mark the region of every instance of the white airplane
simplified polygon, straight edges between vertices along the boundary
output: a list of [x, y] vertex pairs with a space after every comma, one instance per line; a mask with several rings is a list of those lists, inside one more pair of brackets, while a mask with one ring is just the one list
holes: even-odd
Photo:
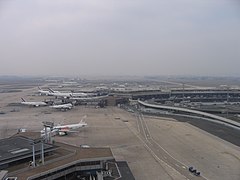
[[38, 85], [38, 93], [39, 91], [40, 95], [44, 95], [53, 96], [52, 92], [53, 93], [59, 93], [59, 91], [54, 91], [50, 88], [47, 88], [50, 90], [42, 90]]
[[[52, 130], [51, 131], [53, 134], [53, 135], [57, 134], [61, 136], [66, 135], [69, 133], [78, 132], [77, 130], [76, 132], [77, 129], [82, 128], [88, 125], [87, 124], [87, 123], [82, 120], [86, 118], [86, 116], [84, 116], [79, 123], [75, 124], [63, 125], [53, 126]], [[45, 134], [45, 129], [41, 130], [41, 136], [44, 136]], [[50, 128], [47, 128], [47, 133], [49, 133], [50, 132]]]
[[55, 91], [50, 88], [49, 87], [49, 91], [52, 96], [58, 97], [62, 97], [66, 98], [70, 97], [70, 94], [72, 93], [67, 92], [63, 92]]
[[71, 103], [67, 103], [67, 104], [56, 105], [50, 106], [52, 108], [59, 109], [63, 111], [69, 110], [73, 108], [73, 105]]
[[26, 101], [22, 98], [21, 97], [22, 101], [21, 104], [31, 106], [37, 107], [42, 106], [47, 106], [47, 103], [43, 102], [32, 102]]
[[50, 95], [50, 92], [47, 90], [42, 90], [38, 85], [38, 91], [40, 94], [41, 95]]
[[90, 95], [86, 93], [85, 93], [72, 93], [71, 96], [76, 97], [86, 97]]
[[85, 97], [89, 95], [85, 93], [79, 93], [65, 92], [53, 91], [53, 90], [49, 88], [50, 94], [56, 97], [59, 97], [70, 98], [71, 96], [76, 97]]
[[68, 82], [64, 82], [59, 86], [62, 87], [73, 86], [77, 86], [78, 84], [78, 83], [74, 81], [70, 81]]
[[107, 98], [108, 96], [109, 95], [105, 95], [103, 96], [99, 96], [85, 97], [74, 97], [72, 96], [68, 99], [72, 100], [81, 101], [91, 101]]

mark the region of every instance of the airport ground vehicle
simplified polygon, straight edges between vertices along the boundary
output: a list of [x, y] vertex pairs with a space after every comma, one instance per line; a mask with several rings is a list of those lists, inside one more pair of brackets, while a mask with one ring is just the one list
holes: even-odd
[[200, 172], [195, 169], [195, 168], [191, 166], [190, 168], [189, 166], [189, 171], [192, 173], [197, 176], [200, 176]]

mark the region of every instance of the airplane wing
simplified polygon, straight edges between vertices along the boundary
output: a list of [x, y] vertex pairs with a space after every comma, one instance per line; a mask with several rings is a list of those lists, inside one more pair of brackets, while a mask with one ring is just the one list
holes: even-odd
[[75, 131], [69, 130], [71, 131], [67, 131], [67, 133], [78, 133], [80, 131]]

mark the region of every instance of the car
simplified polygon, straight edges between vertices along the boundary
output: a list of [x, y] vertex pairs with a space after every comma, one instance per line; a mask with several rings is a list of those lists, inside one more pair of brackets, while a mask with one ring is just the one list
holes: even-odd
[[198, 171], [199, 172], [195, 172], [194, 175], [199, 176], [200, 176], [200, 172]]
[[197, 170], [195, 168], [192, 172], [193, 174], [197, 173]]
[[189, 166], [189, 170], [192, 174], [194, 170], [194, 168], [192, 166], [190, 168]]
[[190, 172], [197, 176], [200, 176], [200, 172], [195, 169], [194, 167], [190, 166], [189, 169]]

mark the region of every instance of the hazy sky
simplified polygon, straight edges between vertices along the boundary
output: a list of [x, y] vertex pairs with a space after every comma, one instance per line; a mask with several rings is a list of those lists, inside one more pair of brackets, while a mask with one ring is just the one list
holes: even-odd
[[236, 0], [0, 0], [0, 75], [121, 75], [203, 75], [240, 76], [240, 2]]

